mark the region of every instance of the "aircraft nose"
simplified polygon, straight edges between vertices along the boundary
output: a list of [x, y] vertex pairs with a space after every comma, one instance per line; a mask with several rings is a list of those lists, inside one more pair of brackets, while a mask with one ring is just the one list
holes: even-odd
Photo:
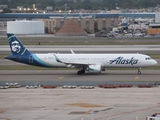
[[155, 61], [154, 59], [152, 62], [152, 65], [156, 65], [157, 63], [156, 59]]

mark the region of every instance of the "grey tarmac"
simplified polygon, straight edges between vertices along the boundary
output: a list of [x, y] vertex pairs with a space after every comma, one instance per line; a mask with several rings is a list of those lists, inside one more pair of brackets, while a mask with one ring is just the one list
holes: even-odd
[[145, 120], [148, 115], [159, 112], [160, 108], [160, 97], [159, 95], [160, 91], [160, 87], [148, 88], [139, 88], [135, 87], [131, 88], [127, 88], [105, 89], [97, 87], [93, 89], [82, 89], [78, 88], [72, 89], [63, 89], [59, 87], [55, 89], [45, 89], [41, 88], [33, 89], [27, 89], [24, 87], [22, 88], [18, 88], [0, 89], [0, 119], [3, 120]]
[[105, 70], [107, 71], [100, 73], [102, 74], [95, 74], [87, 73], [83, 75], [78, 75], [76, 74], [77, 70], [73, 70], [67, 69], [65, 70], [0, 70], [0, 83], [3, 84], [6, 82], [16, 82], [21, 83], [25, 85], [28, 84], [32, 84], [36, 81], [44, 85], [89, 85], [108, 84], [112, 83], [116, 84], [117, 83], [126, 83], [139, 84], [141, 83], [146, 84], [151, 83], [160, 82], [160, 74], [159, 70], [141, 70], [142, 74], [140, 75], [137, 74], [137, 70]]

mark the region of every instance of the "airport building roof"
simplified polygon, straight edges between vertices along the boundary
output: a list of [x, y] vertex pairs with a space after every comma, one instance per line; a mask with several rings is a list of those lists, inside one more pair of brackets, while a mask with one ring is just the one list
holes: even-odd
[[135, 18], [139, 17], [146, 18], [146, 17], [149, 18], [155, 18], [155, 13], [117, 13], [119, 14], [111, 13], [1, 13], [0, 16], [0, 18], [44, 18], [59, 17], [94, 17], [98, 18], [113, 17], [121, 17], [119, 16], [126, 17], [130, 17]]
[[85, 30], [79, 26], [77, 22], [75, 22], [72, 20], [68, 21], [56, 34], [56, 36], [87, 36], [87, 34]]

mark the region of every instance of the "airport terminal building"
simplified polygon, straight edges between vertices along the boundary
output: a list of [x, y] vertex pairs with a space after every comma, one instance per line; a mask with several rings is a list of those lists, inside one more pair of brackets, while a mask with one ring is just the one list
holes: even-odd
[[48, 33], [53, 34], [54, 34], [63, 26], [70, 20], [72, 20], [78, 23], [83, 29], [89, 33], [94, 33], [101, 30], [104, 30], [108, 32], [111, 30], [112, 30], [113, 27], [117, 27], [118, 25], [118, 17], [109, 17], [107, 18], [80, 18], [82, 19], [78, 18], [54, 18], [46, 19], [42, 19], [44, 22], [45, 28], [48, 29]]
[[155, 13], [128, 13], [124, 14], [106, 13], [81, 13], [83, 14], [77, 13], [72, 13], [68, 14], [64, 13], [48, 13], [44, 14], [40, 13], [36, 14], [37, 13], [7, 13], [5, 14], [0, 14], [0, 19], [1, 25], [6, 25], [7, 21], [11, 21], [22, 20], [26, 19], [27, 20], [35, 20], [39, 21], [39, 20], [44, 22], [44, 27], [45, 33], [52, 34], [57, 34], [55, 33], [63, 27], [69, 20], [72, 20], [78, 23], [80, 27], [84, 29], [86, 32], [91, 34], [99, 31], [104, 30], [107, 32], [111, 31], [114, 27], [118, 27], [119, 21], [122, 17], [129, 17], [134, 18], [141, 17], [143, 18], [148, 17], [153, 18], [155, 17]]

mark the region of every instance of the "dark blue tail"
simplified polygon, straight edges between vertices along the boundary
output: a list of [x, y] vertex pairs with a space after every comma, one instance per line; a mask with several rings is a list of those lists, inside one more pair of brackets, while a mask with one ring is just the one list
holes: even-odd
[[30, 53], [23, 45], [14, 34], [7, 33], [9, 34], [7, 34], [8, 38], [8, 43], [9, 41], [11, 51], [13, 55], [21, 55], [30, 54]]

